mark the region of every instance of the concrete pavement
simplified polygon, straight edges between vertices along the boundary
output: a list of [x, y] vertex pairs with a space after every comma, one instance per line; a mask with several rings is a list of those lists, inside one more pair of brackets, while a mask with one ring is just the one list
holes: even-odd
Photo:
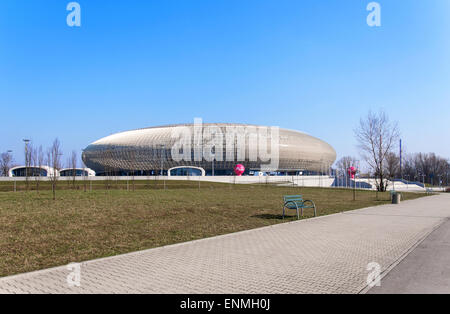
[[358, 293], [367, 288], [368, 264], [374, 262], [379, 263], [383, 275], [424, 239], [450, 217], [450, 193], [403, 202], [399, 205], [385, 205], [283, 224], [128, 254], [81, 263], [80, 286], [69, 287], [66, 278], [74, 272], [65, 266], [0, 279], [0, 293], [194, 293], [198, 294], [219, 293]]
[[450, 294], [450, 220], [448, 220], [434, 231], [391, 271], [382, 279], [380, 287], [375, 287], [368, 291], [369, 294], [439, 294], [441, 293]]

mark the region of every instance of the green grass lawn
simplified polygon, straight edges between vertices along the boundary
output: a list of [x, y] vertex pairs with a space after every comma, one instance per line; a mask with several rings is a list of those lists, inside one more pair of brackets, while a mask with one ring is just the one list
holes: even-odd
[[[94, 189], [91, 193], [80, 190], [57, 190], [57, 200], [53, 201], [51, 191], [7, 192], [0, 193], [0, 276], [4, 276], [103, 257], [223, 234], [281, 223], [282, 196], [288, 194], [303, 194], [305, 199], [311, 199], [316, 202], [320, 216], [389, 202], [389, 193], [379, 194], [379, 200], [376, 199], [376, 193], [368, 191], [357, 191], [357, 201], [352, 201], [352, 190], [288, 187], [281, 187], [270, 185], [232, 185], [205, 183], [198, 190], [198, 183], [189, 182], [190, 186], [172, 181], [168, 182], [165, 191], [162, 184], [139, 182], [142, 186], [135, 191]], [[411, 199], [423, 196], [423, 194], [403, 193], [404, 199]], [[295, 212], [291, 210], [286, 221], [293, 221]], [[306, 210], [305, 218], [312, 217], [312, 210]], [[61, 188], [67, 182], [59, 182]]]

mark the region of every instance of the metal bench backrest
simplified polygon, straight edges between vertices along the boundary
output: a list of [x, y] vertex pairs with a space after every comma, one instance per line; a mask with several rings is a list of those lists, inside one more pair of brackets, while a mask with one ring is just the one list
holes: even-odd
[[284, 196], [284, 203], [289, 202], [294, 202], [288, 204], [293, 205], [293, 203], [298, 203], [296, 204], [301, 205], [303, 203], [303, 199], [302, 195], [288, 195]]
[[317, 214], [316, 207], [313, 201], [311, 200], [304, 200], [302, 196], [303, 195], [286, 195], [282, 198], [284, 198], [283, 213], [283, 218], [284, 220], [285, 213], [285, 209], [296, 209], [297, 213], [297, 217], [299, 220], [300, 216], [299, 210], [300, 212], [301, 210], [301, 215], [303, 218], [303, 209], [308, 208], [313, 208], [314, 210], [314, 215], [316, 218]]

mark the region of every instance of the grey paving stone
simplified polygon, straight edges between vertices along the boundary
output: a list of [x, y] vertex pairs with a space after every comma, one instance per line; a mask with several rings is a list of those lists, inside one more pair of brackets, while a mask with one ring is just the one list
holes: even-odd
[[81, 287], [69, 287], [66, 280], [70, 272], [65, 266], [0, 279], [0, 293], [195, 293], [200, 294], [223, 293], [358, 293], [367, 286], [367, 263], [377, 262], [384, 271], [447, 219], [450, 215], [450, 194], [435, 196], [404, 202], [399, 205], [386, 205], [283, 224], [138, 252], [102, 259], [83, 262], [81, 268]]

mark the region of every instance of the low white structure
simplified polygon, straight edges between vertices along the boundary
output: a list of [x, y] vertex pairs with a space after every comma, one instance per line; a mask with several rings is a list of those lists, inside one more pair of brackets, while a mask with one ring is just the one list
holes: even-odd
[[[58, 170], [48, 166], [43, 166], [39, 167], [33, 166], [28, 167], [22, 166], [18, 166], [10, 169], [8, 173], [8, 177], [27, 177], [27, 173], [29, 177], [51, 177], [55, 175], [64, 177], [65, 176], [72, 176], [73, 169], [69, 168]], [[95, 177], [96, 173], [92, 169], [86, 168], [75, 168], [76, 176], [84, 176]]]
[[38, 177], [36, 176], [45, 177], [49, 177], [55, 175], [59, 175], [58, 171], [51, 167], [45, 166], [39, 166], [41, 167], [33, 166], [28, 167], [22, 166], [18, 166], [10, 169], [8, 173], [9, 178], [10, 177], [26, 177], [28, 173], [29, 178], [30, 177]]
[[[169, 169], [168, 171], [168, 175], [169, 177], [174, 176], [179, 176], [177, 175], [172, 175], [172, 172], [177, 170], [181, 171], [185, 170], [184, 171], [188, 172], [193, 170], [198, 172], [198, 171], [200, 172], [200, 176], [205, 176], [206, 174], [205, 170], [204, 169], [200, 167], [190, 166], [180, 166], [178, 167], [174, 167]], [[199, 176], [197, 175], [191, 175], [194, 176]]]
[[[368, 179], [369, 178], [362, 178], [352, 179], [344, 178], [346, 179], [337, 178], [333, 186], [337, 187], [348, 188], [352, 188], [356, 183], [356, 187], [363, 189], [376, 190], [376, 180], [372, 178]], [[410, 182], [398, 180], [392, 181], [387, 179], [387, 191], [394, 191], [392, 190], [408, 192], [409, 191], [413, 192], [418, 191], [425, 191], [423, 184], [416, 182]]]
[[59, 169], [59, 174], [61, 177], [65, 177], [68, 176], [72, 177], [73, 175], [74, 169], [75, 171], [75, 176], [87, 176], [92, 177], [96, 176], [96, 172], [89, 168], [74, 168], [76, 169], [70, 168], [65, 168], [60, 170]]

